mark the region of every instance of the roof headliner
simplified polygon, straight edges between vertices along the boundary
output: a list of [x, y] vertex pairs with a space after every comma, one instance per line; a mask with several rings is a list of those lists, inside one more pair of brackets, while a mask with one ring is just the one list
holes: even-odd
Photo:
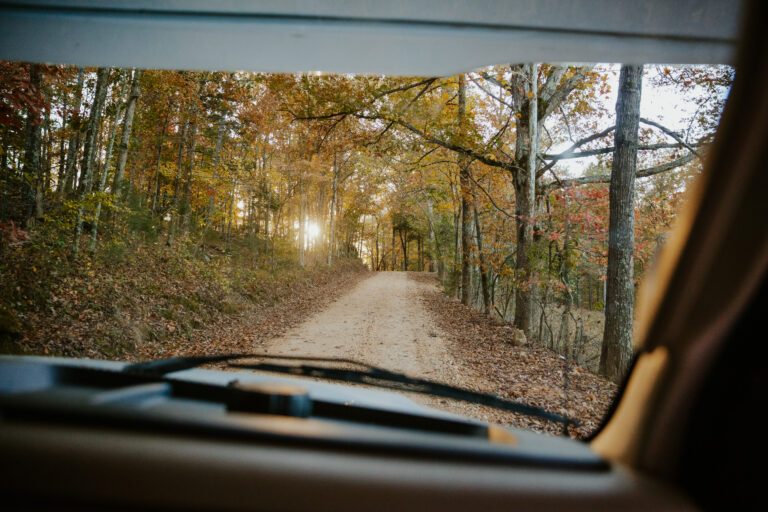
[[39, 0], [0, 3], [0, 59], [96, 66], [286, 72], [309, 71], [419, 75], [448, 75], [488, 65], [517, 62], [730, 63], [734, 54], [742, 3], [713, 0], [646, 0], [642, 2], [619, 0], [481, 0], [474, 2], [455, 0], [341, 0], [337, 1], [285, 0], [224, 0], [216, 3], [202, 0]]

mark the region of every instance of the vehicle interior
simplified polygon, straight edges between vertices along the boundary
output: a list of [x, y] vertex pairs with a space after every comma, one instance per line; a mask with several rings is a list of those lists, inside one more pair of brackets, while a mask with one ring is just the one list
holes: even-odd
[[637, 298], [635, 360], [603, 427], [587, 442], [503, 429], [441, 413], [426, 414], [383, 392], [380, 400], [392, 401], [392, 409], [365, 403], [365, 398], [322, 381], [306, 385], [312, 400], [289, 379], [260, 373], [232, 382], [230, 373], [196, 369], [203, 361], [175, 361], [166, 366], [112, 364], [89, 365], [88, 361], [0, 356], [0, 488], [8, 510], [417, 510], [607, 509], [644, 510], [750, 509], [759, 506], [762, 473], [755, 464], [766, 443], [753, 418], [766, 403], [767, 359], [764, 330], [768, 257], [768, 172], [768, 60], [760, 2], [571, 1], [393, 2], [257, 2], [32, 0], [0, 3], [0, 58], [19, 61], [196, 69], [446, 75], [500, 62], [640, 62], [732, 63], [738, 71], [716, 137], [695, 190]]

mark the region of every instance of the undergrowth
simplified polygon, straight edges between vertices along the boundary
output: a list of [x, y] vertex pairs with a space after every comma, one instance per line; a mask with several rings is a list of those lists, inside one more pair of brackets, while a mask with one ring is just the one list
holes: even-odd
[[305, 268], [290, 262], [291, 258], [272, 257], [269, 264], [263, 264], [264, 258], [257, 257], [264, 246], [248, 239], [233, 239], [230, 252], [212, 244], [203, 250], [192, 240], [179, 238], [171, 248], [155, 237], [136, 237], [110, 241], [99, 246], [93, 254], [83, 251], [76, 260], [71, 257], [69, 247], [62, 245], [57, 233], [40, 230], [23, 246], [2, 248], [0, 263], [0, 353], [100, 358], [131, 358], [145, 343], [173, 345], [189, 341], [195, 330], [216, 324], [241, 313], [253, 305], [272, 305], [299, 289], [297, 282], [322, 282], [335, 273], [363, 271], [364, 266], [357, 260], [340, 260], [331, 267], [321, 265]]

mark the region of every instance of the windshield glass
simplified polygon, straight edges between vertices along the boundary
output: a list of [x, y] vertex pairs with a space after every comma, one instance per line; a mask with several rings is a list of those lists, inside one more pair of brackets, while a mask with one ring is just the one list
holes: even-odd
[[[257, 352], [281, 355], [353, 359], [414, 377], [496, 395], [577, 419], [569, 434], [583, 439], [597, 428], [631, 362], [634, 294], [662, 245], [711, 144], [734, 74], [729, 66], [521, 64], [490, 67], [451, 77], [401, 77], [374, 75], [278, 74], [97, 68], [0, 61], [0, 349], [2, 353], [138, 361], [175, 356]], [[413, 397], [418, 403], [491, 422], [559, 433], [558, 424], [444, 398]]]

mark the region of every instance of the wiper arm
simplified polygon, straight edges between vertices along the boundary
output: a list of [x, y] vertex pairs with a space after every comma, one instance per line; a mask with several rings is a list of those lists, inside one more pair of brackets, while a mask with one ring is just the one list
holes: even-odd
[[322, 362], [354, 365], [365, 369], [361, 370], [304, 365], [285, 365], [272, 363], [228, 364], [234, 368], [245, 369], [325, 379], [339, 382], [363, 384], [389, 389], [452, 399], [480, 405], [550, 421], [562, 424], [565, 432], [570, 424], [578, 426], [577, 420], [538, 407], [519, 402], [504, 399], [495, 395], [477, 392], [427, 380], [415, 378], [349, 359], [312, 357], [302, 357], [261, 354], [231, 354], [227, 355], [177, 357], [127, 365], [123, 372], [155, 377], [161, 377], [168, 373], [195, 368], [207, 364], [250, 358]]

